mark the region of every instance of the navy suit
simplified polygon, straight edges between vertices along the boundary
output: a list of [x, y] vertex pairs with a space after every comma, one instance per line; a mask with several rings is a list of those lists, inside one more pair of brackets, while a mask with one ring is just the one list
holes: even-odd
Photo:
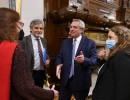
[[[94, 41], [87, 38], [83, 36], [82, 36], [78, 49], [77, 48], [76, 56], [80, 55], [81, 50], [82, 51], [85, 57], [85, 58], [84, 62], [80, 64], [81, 63], [74, 62], [74, 74], [73, 81], [72, 85], [74, 86], [74, 90], [82, 90], [89, 89], [91, 85], [91, 66], [95, 65], [96, 63], [97, 58], [96, 45]], [[62, 46], [60, 52], [57, 57], [56, 60], [56, 65], [63, 64], [62, 70], [61, 73], [61, 89], [66, 88], [67, 84], [68, 84], [70, 71], [71, 67], [72, 59], [72, 48], [73, 40], [71, 37], [70, 39], [64, 40], [62, 44]], [[66, 100], [68, 99], [63, 99], [61, 96], [62, 100]]]

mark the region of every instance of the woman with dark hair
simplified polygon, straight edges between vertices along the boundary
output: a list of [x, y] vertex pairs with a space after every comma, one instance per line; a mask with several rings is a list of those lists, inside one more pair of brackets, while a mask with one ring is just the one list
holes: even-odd
[[99, 73], [97, 81], [95, 87], [93, 91], [92, 100], [130, 100], [130, 80], [129, 76], [130, 70], [130, 30], [127, 28], [123, 26], [115, 26], [110, 29], [108, 34], [108, 38], [106, 42], [106, 47], [110, 49], [110, 51], [107, 60], [100, 70]]
[[15, 11], [7, 8], [0, 8], [0, 100], [53, 100], [54, 97], [58, 95], [58, 92], [54, 89], [54, 85], [53, 88], [50, 90], [46, 90], [36, 86], [34, 83], [31, 73], [29, 68], [24, 50], [20, 46], [16, 41], [18, 41], [19, 35], [19, 33], [22, 28], [23, 24], [20, 20], [19, 14]]

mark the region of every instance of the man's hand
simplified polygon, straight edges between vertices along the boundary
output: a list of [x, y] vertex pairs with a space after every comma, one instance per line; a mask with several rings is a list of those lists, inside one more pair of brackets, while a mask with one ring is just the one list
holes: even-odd
[[59, 91], [55, 90], [55, 85], [53, 85], [51, 89], [51, 91], [52, 89], [54, 93], [54, 97], [55, 99], [58, 95], [58, 92]]
[[46, 60], [45, 66], [48, 67], [49, 67], [50, 60]]
[[98, 54], [98, 58], [101, 60], [105, 58], [106, 54], [106, 51], [105, 50], [101, 50]]
[[56, 75], [58, 78], [59, 80], [60, 78], [61, 71], [63, 64], [59, 64], [61, 65], [58, 65], [56, 71]]
[[85, 58], [83, 52], [81, 50], [80, 54], [80, 56], [79, 54], [76, 58], [75, 56], [75, 61], [78, 63], [83, 63]]

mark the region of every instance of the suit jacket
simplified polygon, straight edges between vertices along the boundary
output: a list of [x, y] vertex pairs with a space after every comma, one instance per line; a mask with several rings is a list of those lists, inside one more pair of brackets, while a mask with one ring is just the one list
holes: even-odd
[[[81, 64], [76, 62], [74, 62], [74, 78], [75, 86], [77, 90], [82, 90], [90, 87], [91, 85], [91, 66], [96, 64], [97, 57], [96, 46], [95, 42], [94, 41], [87, 38], [83, 36], [82, 37], [77, 51], [76, 56], [80, 54], [80, 50], [81, 52], [82, 50], [85, 57], [85, 61]], [[56, 65], [63, 64], [61, 75], [61, 86], [66, 86], [67, 82], [68, 81], [71, 67], [72, 59], [72, 48], [73, 40], [71, 37], [70, 39], [64, 40], [62, 44], [62, 46], [60, 52], [57, 57], [56, 60]]]
[[126, 52], [122, 51], [123, 52], [120, 52], [115, 56], [109, 59], [104, 65], [100, 71], [99, 74], [96, 85], [93, 91], [93, 95], [92, 97], [93, 99], [91, 100], [130, 100], [130, 76], [129, 78], [130, 70], [130, 54], [129, 56]]
[[[23, 41], [21, 41], [20, 45], [21, 43], [21, 45], [24, 49], [27, 56], [27, 58], [29, 65], [31, 69], [32, 70], [33, 70], [34, 64], [34, 53], [33, 46], [32, 42], [31, 35], [24, 37]], [[40, 38], [43, 46], [45, 48], [47, 48], [46, 45], [46, 40], [42, 38]], [[47, 55], [47, 59], [49, 59], [48, 53]], [[46, 49], [46, 50], [47, 50], [48, 49]]]

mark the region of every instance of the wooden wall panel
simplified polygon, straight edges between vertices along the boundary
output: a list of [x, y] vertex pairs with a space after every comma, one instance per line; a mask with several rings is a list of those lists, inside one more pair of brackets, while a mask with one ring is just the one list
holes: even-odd
[[[59, 89], [59, 84], [60, 82], [58, 81], [61, 81], [57, 79], [56, 74], [55, 58], [57, 55], [59, 51], [61, 44], [61, 43], [63, 40], [62, 36], [63, 38], [64, 36], [62, 34], [64, 32], [64, 28], [61, 27], [55, 24], [51, 21], [49, 16], [48, 13], [55, 10], [60, 9], [63, 7], [66, 7], [68, 4], [67, 0], [46, 0], [46, 22], [47, 20], [45, 27], [45, 38], [47, 41], [47, 47], [49, 52], [48, 52], [50, 57], [51, 63], [50, 61], [50, 66], [51, 67], [47, 68], [47, 72], [50, 76], [49, 82], [52, 84], [54, 84], [52, 83], [56, 84], [56, 88]], [[61, 37], [60, 35], [61, 34]]]

